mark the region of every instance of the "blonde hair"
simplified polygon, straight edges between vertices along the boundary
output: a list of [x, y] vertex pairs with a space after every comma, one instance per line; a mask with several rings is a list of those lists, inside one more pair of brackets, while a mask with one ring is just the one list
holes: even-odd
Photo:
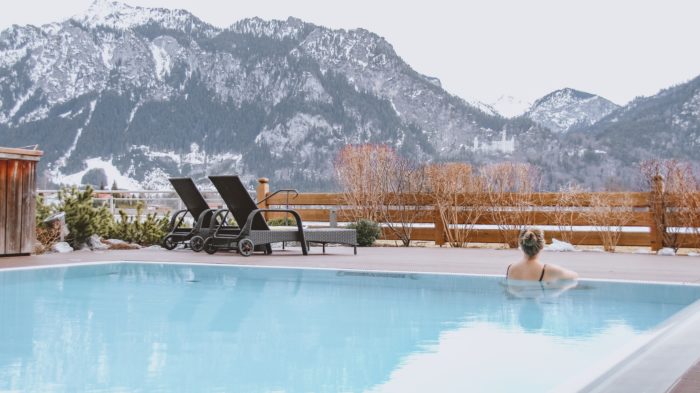
[[526, 227], [521, 230], [519, 236], [518, 241], [519, 245], [522, 250], [527, 256], [531, 258], [535, 256], [544, 248], [545, 244], [545, 240], [544, 233], [541, 229], [532, 227]]

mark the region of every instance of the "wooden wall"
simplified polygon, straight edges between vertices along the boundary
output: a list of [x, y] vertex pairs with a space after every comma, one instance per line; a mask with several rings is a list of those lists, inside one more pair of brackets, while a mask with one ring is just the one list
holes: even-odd
[[[649, 192], [616, 192], [596, 193], [582, 192], [570, 197], [570, 206], [586, 208], [591, 206], [594, 195], [604, 195], [609, 206], [634, 208], [625, 226], [650, 228], [644, 232], [622, 232], [617, 246], [650, 246], [654, 251], [668, 245], [664, 244], [664, 234], [674, 219], [674, 206], [666, 206], [654, 201], [664, 201], [662, 179], [656, 179], [654, 189]], [[328, 222], [334, 209], [337, 222], [349, 222], [356, 216], [350, 206], [345, 206], [343, 195], [338, 193], [302, 193], [289, 200], [290, 207], [296, 210], [304, 221]], [[415, 206], [423, 208], [416, 211], [410, 222], [424, 225], [412, 229], [411, 240], [435, 241], [436, 244], [444, 244], [446, 228], [434, 206], [431, 195], [417, 195], [412, 198], [406, 198]], [[534, 211], [528, 214], [529, 225], [543, 225], [558, 226], [560, 220], [554, 208], [562, 198], [559, 193], [534, 193], [527, 196], [526, 202]], [[581, 213], [575, 212], [568, 214], [567, 224], [571, 226], [567, 234], [575, 245], [602, 245], [597, 232], [585, 228], [593, 226], [617, 226], [604, 217], [601, 222], [593, 223]], [[504, 243], [503, 232], [496, 229], [474, 229], [468, 233], [468, 241], [479, 243]], [[700, 237], [695, 234], [678, 234], [679, 242], [683, 247], [700, 247]], [[287, 202], [286, 194], [278, 194], [268, 199], [264, 207], [278, 208], [284, 207]], [[477, 225], [493, 225], [498, 223], [492, 211], [485, 211], [476, 222]], [[522, 224], [522, 213], [499, 213], [500, 217], [514, 224]], [[549, 242], [552, 237], [562, 239], [562, 232], [548, 229], [545, 234]], [[383, 234], [384, 239], [396, 240], [396, 235], [384, 227]], [[286, 217], [283, 213], [267, 213], [267, 220]], [[266, 178], [262, 195], [268, 195], [269, 185]], [[471, 199], [466, 196], [456, 198], [458, 204]], [[394, 221], [399, 222], [403, 213], [397, 211]], [[658, 217], [671, 220], [668, 224]], [[516, 238], [517, 234], [513, 233], [510, 238]]]
[[35, 217], [36, 165], [42, 152], [34, 151], [25, 151], [17, 149], [6, 149], [0, 148], [0, 256], [19, 255], [27, 255], [31, 253], [35, 237]]

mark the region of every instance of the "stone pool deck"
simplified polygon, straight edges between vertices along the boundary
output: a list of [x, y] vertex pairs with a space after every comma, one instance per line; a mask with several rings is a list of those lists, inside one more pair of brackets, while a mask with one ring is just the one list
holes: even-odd
[[[246, 258], [236, 254], [223, 252], [212, 255], [204, 253], [194, 253], [186, 249], [169, 251], [154, 249], [108, 251], [82, 251], [63, 254], [48, 254], [33, 256], [0, 258], [0, 268], [9, 267], [38, 266], [107, 261], [134, 261], [233, 264], [239, 265], [349, 269], [475, 274], [504, 274], [507, 265], [519, 261], [522, 254], [517, 250], [393, 247], [358, 248], [358, 255], [354, 256], [350, 247], [326, 247], [327, 253], [323, 255], [320, 247], [313, 247], [307, 256], [302, 255], [299, 249], [275, 250], [272, 255], [256, 255]], [[645, 254], [613, 253], [584, 251], [580, 252], [544, 252], [541, 259], [545, 263], [555, 263], [578, 272], [581, 278], [692, 283], [700, 284], [700, 257], [674, 256], [661, 256]]]
[[[170, 251], [155, 249], [109, 251], [82, 251], [63, 254], [49, 254], [34, 256], [0, 258], [0, 268], [43, 266], [109, 261], [170, 262], [223, 264], [262, 266], [344, 269], [502, 275], [509, 264], [519, 261], [521, 255], [518, 250], [377, 247], [369, 248], [359, 248], [357, 256], [353, 255], [352, 249], [344, 247], [327, 247], [325, 256], [319, 247], [314, 247], [308, 256], [303, 256], [299, 249], [277, 250], [271, 255], [256, 255], [246, 258], [234, 253], [219, 253], [212, 255], [181, 249]], [[555, 263], [578, 272], [581, 278], [592, 279], [633, 280], [700, 284], [700, 257], [662, 256], [643, 254], [588, 252], [571, 253], [545, 252], [540, 260], [546, 263]], [[700, 363], [694, 365], [666, 391], [675, 393], [690, 392], [700, 392]], [[696, 357], [700, 361], [700, 352]]]

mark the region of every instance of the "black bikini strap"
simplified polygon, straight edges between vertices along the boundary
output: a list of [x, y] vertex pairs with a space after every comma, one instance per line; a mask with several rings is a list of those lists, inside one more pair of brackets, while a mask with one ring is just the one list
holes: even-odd
[[541, 275], [539, 279], [540, 283], [542, 281], [545, 273], [546, 265], [547, 264], [544, 264], [542, 270]]
[[506, 279], [508, 279], [509, 271], [509, 270], [511, 266], [512, 265], [508, 265], [506, 273]]

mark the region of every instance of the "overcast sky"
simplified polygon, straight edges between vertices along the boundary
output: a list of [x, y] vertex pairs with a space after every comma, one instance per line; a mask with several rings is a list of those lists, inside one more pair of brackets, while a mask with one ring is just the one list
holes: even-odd
[[[343, 1], [315, 0], [259, 0], [237, 1], [203, 0], [127, 0], [130, 5], [184, 8], [207, 22], [223, 27], [243, 18], [257, 16], [267, 19], [285, 19], [290, 16], [333, 28], [366, 28], [386, 38], [400, 56], [419, 72], [440, 78], [446, 90], [462, 97], [490, 102], [504, 94], [527, 100], [533, 100], [561, 87], [570, 87], [601, 95], [622, 105], [636, 96], [654, 94], [660, 89], [686, 81], [700, 74], [700, 22], [700, 0], [442, 0], [420, 1], [349, 0]], [[12, 24], [41, 24], [65, 19], [88, 8], [92, 0], [29, 0], [13, 1], [3, 0], [0, 15], [0, 28], [4, 29]]]

